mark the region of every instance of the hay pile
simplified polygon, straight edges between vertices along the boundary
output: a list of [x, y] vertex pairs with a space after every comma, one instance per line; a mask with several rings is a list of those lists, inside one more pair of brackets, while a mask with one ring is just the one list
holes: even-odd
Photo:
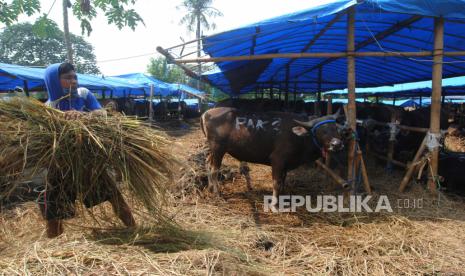
[[[174, 275], [462, 275], [465, 262], [465, 204], [463, 200], [447, 196], [433, 197], [419, 185], [412, 185], [407, 193], [397, 193], [398, 186], [403, 177], [403, 172], [394, 171], [393, 175], [387, 175], [383, 167], [377, 167], [369, 158], [367, 164], [371, 183], [378, 195], [388, 195], [395, 209], [393, 214], [375, 213], [340, 214], [334, 213], [308, 213], [304, 211], [276, 214], [263, 212], [263, 196], [271, 193], [272, 186], [271, 169], [267, 166], [250, 164], [252, 190], [248, 187], [246, 177], [241, 177], [225, 182], [221, 188], [223, 196], [219, 199], [207, 193], [169, 202], [166, 212], [187, 231], [179, 233], [157, 229], [158, 223], [148, 212], [135, 212], [136, 219], [144, 223], [134, 231], [108, 229], [82, 220], [81, 216], [67, 221], [68, 232], [56, 239], [50, 240], [43, 238], [41, 221], [34, 204], [27, 204], [0, 214], [0, 273], [16, 275], [43, 274], [59, 274]], [[300, 195], [311, 195], [326, 194], [327, 178], [315, 169], [303, 168], [288, 175], [287, 184], [293, 186], [289, 192]], [[182, 146], [178, 148], [180, 157], [189, 158], [196, 153], [195, 149], [204, 138], [199, 128], [178, 139]], [[423, 199], [423, 207], [418, 209], [396, 208], [397, 201]], [[235, 167], [238, 161], [225, 155], [224, 166]], [[83, 226], [94, 228], [92, 232], [83, 230]]]
[[453, 152], [465, 152], [465, 137], [459, 136], [446, 135], [444, 139], [444, 145], [446, 149], [447, 150]]
[[170, 142], [163, 133], [145, 126], [140, 122], [124, 116], [96, 116], [89, 113], [77, 120], [66, 120], [63, 112], [47, 107], [36, 100], [18, 97], [7, 101], [0, 101], [0, 162], [2, 170], [0, 177], [0, 193], [5, 196], [14, 191], [19, 180], [29, 178], [44, 170], [48, 171], [47, 188], [59, 189], [65, 193], [74, 193], [81, 202], [90, 193], [119, 186], [120, 189], [128, 190], [132, 196], [150, 210], [159, 210], [165, 198], [165, 192], [171, 181], [173, 168], [177, 162], [170, 153], [168, 149]]
[[454, 152], [465, 152], [465, 137], [462, 129], [457, 125], [450, 125], [444, 137], [444, 146], [447, 151]]
[[[186, 165], [181, 169], [180, 176], [177, 181], [176, 190], [177, 194], [182, 191], [182, 194], [188, 193], [194, 193], [199, 192], [208, 186], [208, 173], [206, 167], [206, 161], [210, 151], [207, 145], [203, 143], [195, 145], [195, 152], [188, 156]], [[239, 175], [239, 169], [229, 166], [222, 165], [222, 166], [219, 172], [219, 177], [220, 181], [225, 181], [233, 179]]]

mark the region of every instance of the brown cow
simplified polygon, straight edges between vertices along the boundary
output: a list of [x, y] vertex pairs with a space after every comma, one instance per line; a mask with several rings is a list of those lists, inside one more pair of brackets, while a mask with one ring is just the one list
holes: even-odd
[[243, 161], [268, 165], [272, 166], [273, 190], [273, 196], [276, 200], [278, 194], [278, 190], [282, 190], [287, 172], [305, 163], [312, 162], [319, 158], [322, 151], [334, 151], [342, 149], [343, 145], [336, 122], [337, 114], [323, 117], [302, 123], [302, 116], [291, 113], [274, 112], [262, 113], [253, 113], [239, 110], [234, 108], [223, 107], [211, 109], [204, 113], [201, 118], [201, 127], [207, 139], [210, 151], [207, 161], [207, 166], [209, 182], [209, 189], [218, 194], [218, 174], [224, 154], [228, 153], [239, 161]]

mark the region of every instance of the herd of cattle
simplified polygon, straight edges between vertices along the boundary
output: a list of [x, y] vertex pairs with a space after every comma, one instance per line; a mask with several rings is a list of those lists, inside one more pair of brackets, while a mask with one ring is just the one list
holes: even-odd
[[[228, 153], [242, 161], [272, 165], [275, 195], [282, 187], [287, 171], [301, 164], [318, 158], [327, 151], [335, 149], [333, 144], [340, 140], [344, 143], [344, 116], [335, 117], [327, 113], [327, 102], [317, 104], [300, 100], [287, 102], [277, 99], [229, 99], [216, 103], [215, 109], [205, 112], [202, 118], [203, 129], [212, 151], [208, 164], [213, 173], [209, 181], [211, 189], [217, 190], [215, 171], [220, 167], [223, 154]], [[378, 156], [388, 156], [388, 143], [392, 138], [392, 130], [388, 123], [393, 122], [410, 127], [429, 128], [430, 116], [430, 108], [426, 107], [410, 110], [395, 106], [365, 102], [357, 102], [357, 119], [362, 123], [358, 125], [356, 132], [360, 146], [364, 149], [368, 148]], [[452, 153], [441, 150], [439, 174], [444, 179], [443, 186], [448, 190], [465, 194], [465, 175], [461, 172], [465, 166], [465, 153]], [[424, 137], [425, 133], [403, 130], [397, 130], [395, 136], [393, 159], [405, 164], [412, 160]], [[153, 104], [153, 115], [155, 120], [175, 118], [195, 118], [201, 115], [196, 108], [188, 107], [184, 101], [170, 102], [163, 101]], [[102, 100], [102, 104], [115, 110], [126, 114], [147, 117], [149, 113], [149, 102], [144, 100], [124, 99]], [[465, 122], [463, 106], [455, 104], [444, 104], [441, 113], [441, 129], [445, 130], [452, 126], [456, 129], [463, 129]], [[332, 110], [342, 110], [343, 104], [333, 103]], [[335, 122], [320, 124], [329, 120]]]
[[[223, 154], [228, 153], [237, 159], [243, 161], [271, 165], [274, 184], [273, 193], [275, 196], [282, 187], [287, 171], [303, 163], [314, 160], [327, 152], [340, 147], [340, 141], [344, 142], [344, 116], [337, 118], [326, 113], [327, 105], [323, 102], [318, 106], [313, 103], [306, 103], [302, 101], [286, 102], [278, 100], [264, 99], [249, 100], [245, 99], [230, 99], [219, 103], [213, 108], [202, 115], [202, 129], [207, 138], [212, 153], [209, 161], [213, 174], [209, 181], [211, 189], [216, 190], [217, 185], [215, 173], [221, 164]], [[360, 146], [364, 149], [368, 147], [379, 156], [387, 156], [388, 143], [392, 137], [390, 122], [413, 127], [429, 128], [430, 116], [429, 107], [410, 110], [394, 106], [369, 103], [357, 103], [357, 119], [361, 122], [356, 131]], [[442, 150], [439, 171], [444, 180], [443, 185], [448, 190], [465, 194], [465, 177], [462, 171], [465, 167], [465, 153], [452, 153]], [[401, 130], [395, 132], [394, 153], [393, 159], [406, 164], [412, 160], [426, 133]], [[464, 125], [462, 106], [445, 104], [442, 109], [441, 120], [441, 129], [447, 129], [450, 125], [461, 130]], [[334, 103], [333, 110], [341, 110], [342, 104]]]
[[[158, 120], [172, 119], [189, 118], [195, 118], [200, 116], [198, 109], [198, 107], [192, 106], [188, 106], [185, 101], [165, 101], [161, 101], [152, 103], [153, 113], [153, 119]], [[149, 117], [150, 102], [144, 99], [120, 98], [116, 98], [114, 99], [104, 99], [100, 100], [101, 104], [108, 109], [123, 113], [127, 115], [132, 115], [140, 117]]]

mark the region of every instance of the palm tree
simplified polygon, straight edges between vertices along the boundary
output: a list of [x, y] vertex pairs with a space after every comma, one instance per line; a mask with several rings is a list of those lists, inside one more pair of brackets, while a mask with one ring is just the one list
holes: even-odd
[[[188, 31], [193, 32], [194, 30], [194, 26], [196, 26], [195, 30], [196, 34], [197, 46], [197, 57], [201, 57], [201, 26], [206, 30], [215, 29], [217, 24], [208, 22], [209, 18], [214, 18], [218, 16], [223, 16], [223, 14], [217, 9], [211, 6], [213, 0], [183, 0], [182, 4], [178, 7], [184, 9], [188, 12], [180, 19], [180, 24], [186, 25]], [[198, 74], [201, 75], [201, 65], [202, 64], [198, 63]], [[198, 89], [200, 85], [200, 82], [198, 82]]]

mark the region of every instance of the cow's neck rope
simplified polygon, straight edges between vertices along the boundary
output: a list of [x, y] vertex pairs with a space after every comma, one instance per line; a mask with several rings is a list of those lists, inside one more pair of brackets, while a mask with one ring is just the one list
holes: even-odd
[[313, 141], [316, 146], [321, 150], [323, 149], [319, 142], [318, 141], [316, 137], [316, 132], [320, 126], [330, 123], [334, 123], [337, 121], [335, 120], [325, 120], [320, 122], [313, 126], [311, 130], [312, 136]]

